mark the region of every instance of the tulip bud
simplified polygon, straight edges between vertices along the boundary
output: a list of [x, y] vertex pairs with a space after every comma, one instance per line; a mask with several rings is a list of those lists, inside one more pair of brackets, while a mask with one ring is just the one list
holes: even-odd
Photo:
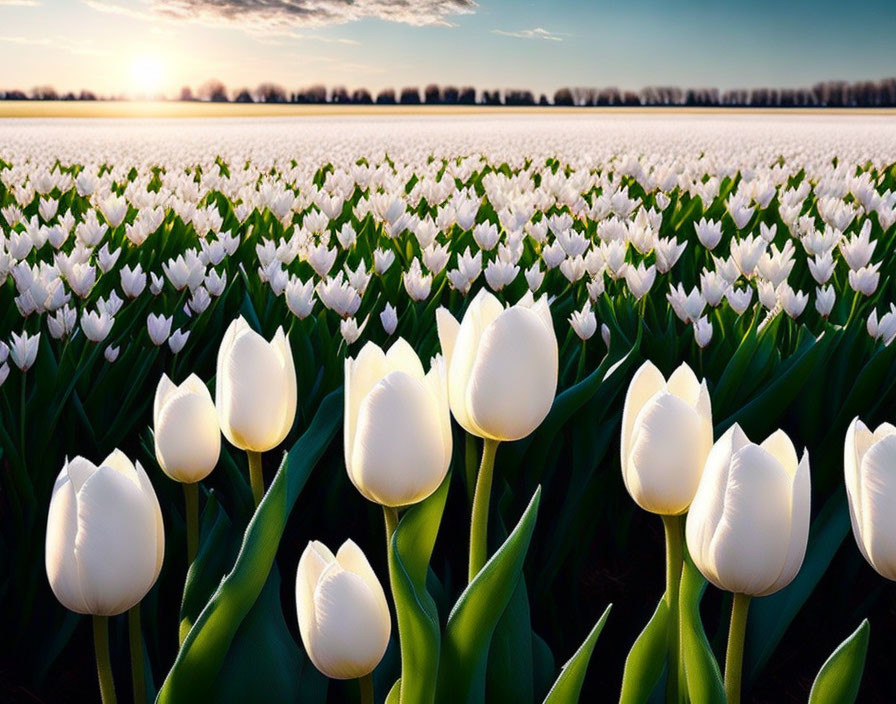
[[300, 558], [296, 580], [296, 600], [300, 634], [306, 651], [315, 667], [330, 678], [349, 679], [363, 677], [374, 670], [384, 655], [391, 633], [390, 613], [383, 589], [363, 552], [353, 541], [347, 540], [335, 555], [319, 541], [310, 542]]
[[224, 435], [234, 446], [247, 451], [264, 452], [277, 446], [286, 436], [292, 426], [296, 414], [297, 392], [295, 369], [289, 342], [282, 329], [278, 328], [270, 343], [251, 329], [243, 318], [239, 317], [231, 323], [224, 335], [217, 357], [216, 402], [219, 424]]
[[688, 549], [696, 566], [707, 579], [719, 588], [739, 594], [762, 597], [786, 587], [797, 574], [803, 562], [808, 538], [810, 510], [810, 479], [808, 454], [804, 452], [799, 462], [793, 444], [783, 431], [777, 430], [759, 446], [751, 442], [736, 423], [714, 445], [707, 459], [706, 466], [687, 518], [686, 535]]
[[220, 432], [215, 408], [208, 387], [193, 373], [179, 386], [172, 383], [168, 376], [163, 373], [156, 390], [154, 409], [154, 428], [155, 454], [161, 468], [170, 478], [183, 483], [195, 483], [205, 478], [216, 466], [220, 453]]
[[530, 292], [517, 304], [505, 309], [495, 296], [484, 289], [473, 299], [460, 324], [444, 307], [437, 310], [438, 333], [447, 364], [450, 406], [456, 420], [468, 432], [479, 437], [512, 442], [527, 436], [544, 420], [553, 402], [558, 380], [558, 347], [547, 300], [544, 296], [534, 302]]
[[625, 486], [636, 503], [645, 510], [662, 515], [680, 515], [687, 511], [697, 490], [707, 456], [712, 446], [713, 432], [711, 405], [705, 381], [699, 382], [690, 367], [684, 362], [666, 381], [661, 372], [648, 360], [637, 371], [630, 384], [624, 404], [621, 445], [621, 465]]
[[420, 360], [407, 342], [399, 337], [386, 354], [371, 341], [364, 346], [356, 359], [348, 358], [345, 363], [345, 462], [350, 479], [362, 494], [371, 501], [392, 507], [402, 506], [422, 501], [436, 490], [446, 475], [451, 458], [452, 444], [445, 364], [441, 357], [434, 358], [429, 373], [425, 374]]
[[159, 576], [164, 554], [164, 530], [158, 501], [146, 474], [139, 463], [133, 464], [121, 451], [115, 450], [98, 466], [79, 456], [67, 462], [56, 479], [49, 508], [46, 539], [45, 564], [50, 585], [58, 600], [69, 609], [78, 613], [108, 616], [123, 613], [142, 600]]
[[892, 511], [893, 502], [896, 497], [896, 484], [893, 470], [896, 465], [896, 427], [888, 423], [881, 424], [873, 433], [863, 422], [855, 418], [847, 431], [844, 453], [844, 473], [854, 537], [863, 556], [876, 571], [887, 579], [896, 580], [896, 514]]

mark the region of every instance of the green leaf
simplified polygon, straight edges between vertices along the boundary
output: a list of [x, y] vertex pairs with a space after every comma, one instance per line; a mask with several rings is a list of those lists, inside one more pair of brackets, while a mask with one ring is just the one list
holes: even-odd
[[823, 665], [814, 682], [809, 697], [809, 704], [852, 704], [857, 697], [863, 673], [868, 645], [870, 628], [869, 623], [866, 618], [854, 633], [841, 643]]
[[389, 553], [390, 577], [400, 636], [402, 671], [400, 692], [394, 695], [400, 702], [433, 702], [435, 695], [435, 686], [438, 673], [441, 632], [436, 604], [426, 589], [426, 581], [430, 559], [443, 514], [451, 477], [450, 472], [440, 486], [429, 498], [408, 510], [401, 519], [391, 541]]
[[342, 390], [332, 393], [323, 401], [311, 425], [285, 457], [270, 487], [246, 530], [243, 542], [232, 571], [224, 578], [190, 630], [160, 691], [156, 702], [160, 704], [209, 701], [235, 636], [266, 583], [289, 515], [313, 467], [329, 445], [341, 423], [343, 408]]
[[607, 619], [613, 604], [607, 606], [605, 611], [583, 643], [572, 657], [563, 667], [555, 683], [544, 700], [544, 704], [574, 704], [578, 701], [594, 647]]
[[521, 574], [523, 564], [535, 524], [541, 491], [539, 486], [521, 519], [505, 542], [480, 571], [460, 596], [449, 617], [442, 643], [442, 655], [439, 668], [438, 695], [441, 702], [467, 702], [474, 704], [485, 701], [486, 667], [493, 632], [511, 597]]
[[668, 633], [670, 614], [664, 595], [659, 602], [653, 615], [633, 645], [626, 659], [623, 676], [620, 704], [640, 704], [648, 701], [666, 666], [668, 643]]
[[694, 565], [689, 555], [686, 555], [683, 570], [679, 597], [681, 650], [688, 693], [691, 701], [709, 704], [725, 704], [726, 699], [722, 675], [705, 633], [700, 615], [700, 602], [707, 585], [706, 581]]

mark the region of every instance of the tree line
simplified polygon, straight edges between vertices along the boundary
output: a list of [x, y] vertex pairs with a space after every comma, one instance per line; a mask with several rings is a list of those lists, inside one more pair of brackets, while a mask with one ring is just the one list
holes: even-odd
[[[406, 87], [398, 90], [387, 88], [375, 93], [363, 88], [327, 87], [319, 84], [292, 91], [276, 83], [264, 82], [253, 89], [248, 87], [229, 90], [221, 80], [212, 79], [196, 89], [183, 87], [176, 100], [191, 101], [247, 103], [397, 105], [594, 106], [763, 107], [896, 107], [896, 77], [875, 81], [848, 82], [844, 81], [820, 82], [810, 88], [757, 88], [720, 91], [716, 88], [647, 87], [639, 91], [621, 90], [617, 88], [569, 87], [559, 88], [551, 97], [524, 89], [478, 90], [471, 86], [460, 87], [431, 84], [424, 88]], [[0, 91], [0, 100], [72, 100], [123, 99], [115, 96], [99, 96], [91, 91], [60, 93], [50, 86], [39, 86], [26, 93], [20, 90]]]

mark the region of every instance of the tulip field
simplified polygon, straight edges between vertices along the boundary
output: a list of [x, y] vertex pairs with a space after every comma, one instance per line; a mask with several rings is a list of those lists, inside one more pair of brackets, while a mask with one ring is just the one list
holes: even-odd
[[896, 635], [896, 227], [896, 123], [887, 117], [798, 115], [547, 114], [540, 115], [180, 120], [9, 120], [0, 126], [0, 516], [0, 701], [46, 702], [546, 703], [885, 702], [896, 699], [890, 643]]

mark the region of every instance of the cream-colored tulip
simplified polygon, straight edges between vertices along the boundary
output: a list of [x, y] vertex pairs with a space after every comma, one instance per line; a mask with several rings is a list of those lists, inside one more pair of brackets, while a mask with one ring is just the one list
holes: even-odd
[[873, 432], [860, 420], [856, 417], [847, 430], [844, 452], [844, 474], [854, 537], [863, 556], [876, 571], [887, 579], [896, 580], [896, 495], [896, 427], [889, 423], [883, 423]]
[[45, 565], [51, 587], [58, 600], [69, 609], [78, 613], [108, 616], [123, 613], [142, 600], [158, 578], [164, 555], [164, 531], [159, 503], [149, 480], [139, 463], [132, 463], [122, 452], [115, 450], [98, 467], [80, 456], [65, 463], [55, 482], [49, 509], [46, 538]]
[[368, 342], [355, 359], [347, 358], [345, 364], [345, 411], [344, 434], [345, 463], [351, 481], [366, 498], [385, 506], [396, 507], [421, 502], [436, 490], [446, 475], [451, 457], [452, 443], [445, 364], [441, 357], [434, 358], [429, 373], [425, 374], [418, 356], [404, 339], [398, 338], [386, 353], [372, 342]]
[[711, 404], [705, 381], [699, 381], [688, 365], [683, 363], [666, 379], [652, 363], [647, 361], [638, 369], [628, 388], [623, 411], [621, 445], [621, 466], [625, 486], [636, 503], [645, 510], [662, 515], [680, 515], [687, 511], [696, 492], [713, 440]]
[[382, 658], [388, 645], [391, 631], [390, 613], [383, 589], [363, 552], [353, 541], [347, 540], [335, 555], [320, 541], [311, 541], [299, 560], [296, 582], [296, 600], [300, 634], [305, 648], [313, 664], [324, 674], [335, 679], [349, 679], [363, 677], [374, 670]]
[[154, 437], [156, 458], [163, 471], [174, 480], [183, 483], [194, 483], [202, 480], [213, 470], [219, 459], [221, 441], [217, 413], [208, 388], [194, 373], [179, 385], [175, 385], [164, 373], [157, 386], [154, 405]]
[[517, 304], [506, 309], [495, 296], [484, 289], [473, 299], [460, 324], [445, 308], [438, 309], [436, 314], [440, 343], [447, 362], [450, 406], [455, 419], [468, 432], [479, 437], [500, 441], [513, 441], [527, 436], [537, 428], [549, 412], [556, 392], [558, 376], [558, 345], [547, 300], [544, 296], [535, 301], [530, 292]]
[[686, 521], [686, 538], [690, 554], [701, 573], [717, 587], [738, 594], [763, 597], [787, 586], [797, 574], [803, 562], [808, 538], [810, 511], [810, 475], [808, 454], [805, 450], [799, 461], [793, 443], [783, 431], [777, 430], [759, 446], [751, 442], [736, 423], [713, 446]]
[[286, 436], [292, 426], [295, 417], [297, 401], [296, 375], [289, 341], [280, 327], [270, 342], [251, 329], [243, 318], [239, 316], [227, 329], [218, 352], [216, 384], [216, 405], [220, 427], [225, 437], [237, 448], [254, 452], [264, 452], [277, 446]]

